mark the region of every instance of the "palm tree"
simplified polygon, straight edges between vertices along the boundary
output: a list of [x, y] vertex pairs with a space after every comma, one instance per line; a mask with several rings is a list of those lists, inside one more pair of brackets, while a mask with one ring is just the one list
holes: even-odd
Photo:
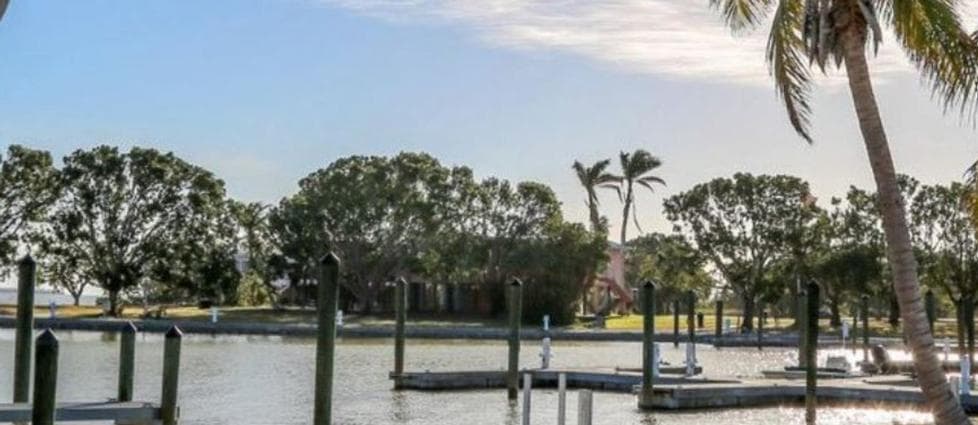
[[627, 228], [630, 215], [640, 233], [642, 231], [637, 220], [637, 208], [635, 208], [635, 200], [633, 186], [637, 184], [654, 192], [653, 183], [665, 185], [665, 181], [658, 176], [646, 175], [663, 164], [660, 160], [645, 150], [639, 149], [632, 153], [621, 152], [619, 156], [622, 173], [621, 179], [624, 186], [624, 194], [622, 199], [624, 204], [620, 241], [624, 248], [627, 238]]
[[935, 354], [933, 337], [929, 329], [920, 292], [917, 269], [907, 224], [906, 213], [867, 64], [866, 52], [871, 45], [875, 49], [882, 40], [881, 20], [888, 24], [911, 61], [946, 108], [961, 107], [961, 112], [974, 111], [974, 107], [968, 107], [978, 93], [976, 82], [976, 43], [963, 28], [952, 0], [711, 0], [712, 6], [720, 11], [729, 27], [738, 32], [760, 26], [773, 11], [766, 58], [778, 92], [786, 106], [789, 121], [800, 136], [811, 143], [809, 128], [811, 112], [809, 101], [812, 89], [812, 68], [815, 64], [824, 72], [827, 62], [845, 70], [859, 125], [877, 187], [889, 262], [904, 324], [904, 333], [912, 351], [919, 384], [937, 424], [965, 424], [969, 421], [952, 393]]
[[590, 167], [586, 167], [576, 160], [572, 167], [576, 174], [581, 184], [585, 189], [587, 193], [587, 205], [589, 209], [592, 231], [606, 231], [605, 225], [603, 224], [598, 210], [599, 202], [597, 195], [597, 188], [611, 189], [620, 192], [619, 184], [622, 178], [606, 171], [607, 168], [610, 164], [610, 160], [606, 159], [597, 162]]

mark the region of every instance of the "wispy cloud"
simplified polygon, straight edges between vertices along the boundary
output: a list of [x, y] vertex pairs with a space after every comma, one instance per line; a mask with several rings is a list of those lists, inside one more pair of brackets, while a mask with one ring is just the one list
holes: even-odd
[[[564, 0], [318, 0], [324, 3], [393, 22], [456, 25], [473, 32], [476, 37], [492, 46], [525, 50], [541, 49], [565, 52], [608, 64], [626, 72], [653, 74], [670, 78], [711, 80], [753, 84], [769, 82], [767, 69], [763, 61], [766, 38], [765, 27], [751, 35], [733, 36], [705, 0], [614, 0], [608, 1]], [[911, 69], [892, 37], [887, 39], [873, 63], [874, 72], [880, 75], [905, 73]], [[967, 15], [972, 19], [978, 12], [977, 2], [968, 2]]]

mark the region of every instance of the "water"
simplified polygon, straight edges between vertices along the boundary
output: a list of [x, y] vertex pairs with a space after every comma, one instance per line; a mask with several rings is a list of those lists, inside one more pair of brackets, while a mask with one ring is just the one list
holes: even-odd
[[[298, 338], [226, 336], [216, 337], [187, 335], [184, 341], [180, 380], [181, 425], [307, 425], [312, 421], [315, 340]], [[392, 341], [349, 339], [338, 345], [334, 389], [334, 425], [430, 424], [519, 425], [520, 407], [507, 402], [504, 390], [452, 392], [393, 392], [387, 376], [393, 357]], [[59, 370], [58, 399], [68, 401], [87, 401], [113, 398], [116, 386], [118, 343], [108, 334], [64, 331], [57, 334], [61, 342]], [[795, 407], [756, 409], [720, 410], [674, 413], [637, 411], [635, 397], [627, 394], [595, 393], [595, 424], [804, 424], [804, 409]], [[409, 371], [505, 369], [506, 345], [501, 341], [408, 340], [406, 366]], [[794, 359], [794, 350], [779, 349], [727, 348], [700, 347], [698, 358], [713, 377], [759, 376], [762, 369], [780, 368]], [[641, 343], [577, 343], [556, 341], [552, 367], [637, 367], [641, 351]], [[158, 401], [160, 395], [163, 341], [161, 335], [140, 335], [137, 343], [136, 400]], [[819, 411], [819, 424], [922, 424], [931, 421], [928, 414], [888, 410], [831, 408]], [[13, 354], [13, 331], [0, 329], [0, 399], [11, 400]], [[532, 420], [536, 424], [556, 424], [556, 392], [548, 390], [534, 391]], [[521, 351], [522, 365], [539, 365], [539, 344], [525, 341]], [[663, 344], [663, 359], [679, 365], [685, 349]], [[577, 394], [572, 390], [568, 396], [568, 423], [575, 424]]]

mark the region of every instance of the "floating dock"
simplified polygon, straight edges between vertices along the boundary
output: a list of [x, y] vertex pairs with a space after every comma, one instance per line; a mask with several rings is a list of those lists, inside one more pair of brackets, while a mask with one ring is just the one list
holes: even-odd
[[[688, 378], [677, 375], [661, 375], [655, 379], [651, 408], [661, 410], [679, 410], [793, 405], [804, 404], [805, 380], [763, 379], [741, 379], [721, 380], [698, 377]], [[904, 376], [883, 376], [867, 378], [831, 379], [819, 380], [817, 391], [819, 403], [834, 405], [850, 405], [876, 407], [884, 405], [923, 410], [925, 406], [922, 394], [914, 381]], [[556, 387], [559, 374], [566, 374], [567, 388], [572, 388], [625, 393], [634, 393], [641, 384], [641, 374], [617, 372], [613, 370], [553, 370], [529, 369], [521, 371], [520, 375], [531, 374], [534, 387]], [[397, 376], [392, 373], [390, 379], [398, 381], [401, 389], [429, 391], [493, 389], [506, 387], [505, 370], [492, 371], [412, 372]], [[962, 405], [968, 414], [978, 414], [978, 395], [960, 397]]]
[[[161, 423], [161, 411], [159, 406], [149, 402], [90, 402], [58, 403], [55, 412], [55, 417], [58, 422], [79, 421], [114, 421], [119, 424], [136, 425], [157, 425]], [[29, 423], [32, 418], [32, 405], [28, 403], [9, 403], [0, 405], [0, 422]]]

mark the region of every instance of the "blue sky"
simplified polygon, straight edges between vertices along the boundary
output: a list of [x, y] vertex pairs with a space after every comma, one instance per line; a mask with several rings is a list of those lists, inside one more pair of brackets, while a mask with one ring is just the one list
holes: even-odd
[[[122, 1], [14, 0], [0, 27], [0, 139], [4, 144], [17, 143], [51, 150], [58, 158], [77, 148], [103, 144], [154, 146], [216, 171], [236, 198], [273, 202], [293, 192], [298, 179], [342, 155], [424, 150], [451, 164], [469, 164], [479, 175], [545, 182], [555, 188], [571, 220], [584, 220], [583, 196], [570, 170], [571, 162], [616, 157], [619, 150], [648, 149], [665, 161], [660, 173], [670, 184], [656, 195], [639, 195], [640, 219], [646, 229], [669, 230], [658, 210], [663, 197], [714, 177], [740, 171], [795, 174], [811, 181], [819, 198], [842, 194], [850, 183], [868, 187], [871, 180], [848, 95], [838, 76], [823, 79], [814, 103], [816, 144], [808, 147], [791, 132], [763, 64], [763, 36], [733, 38], [702, 0], [619, 0], [604, 2], [490, 0], [467, 2], [443, 0], [218, 0]], [[891, 42], [872, 64], [877, 71], [878, 93], [899, 168], [931, 183], [956, 179], [978, 155], [975, 131], [954, 117], [943, 117]], [[619, 222], [618, 202], [607, 194], [602, 212]], [[968, 4], [968, 19], [973, 20], [975, 6]]]

